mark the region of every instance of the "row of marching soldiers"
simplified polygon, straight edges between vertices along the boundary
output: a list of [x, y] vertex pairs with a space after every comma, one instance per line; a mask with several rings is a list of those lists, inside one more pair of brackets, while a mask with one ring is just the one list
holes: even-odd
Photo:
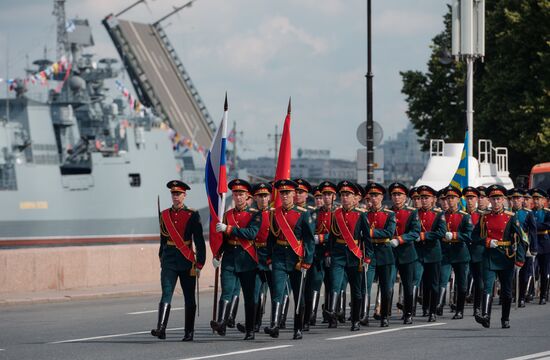
[[[285, 328], [290, 296], [294, 299], [294, 324], [293, 339], [302, 339], [303, 333], [316, 324], [321, 286], [325, 288], [323, 317], [329, 328], [335, 328], [339, 322], [345, 322], [346, 289], [349, 284], [351, 296], [351, 331], [359, 331], [361, 325], [369, 325], [370, 295], [374, 278], [378, 278], [379, 311], [375, 316], [383, 327], [389, 326], [394, 286], [398, 273], [403, 287], [403, 324], [412, 324], [421, 286], [423, 314], [431, 322], [435, 322], [443, 307], [446, 287], [453, 271], [456, 279], [456, 299], [454, 319], [462, 319], [470, 276], [473, 283], [475, 321], [486, 327], [490, 326], [493, 290], [497, 277], [500, 284], [501, 326], [508, 329], [514, 274], [520, 279], [519, 294], [522, 302], [534, 274], [535, 262], [540, 272], [540, 304], [546, 303], [550, 260], [550, 210], [544, 208], [547, 194], [538, 188], [527, 192], [513, 188], [510, 193], [500, 185], [459, 190], [451, 185], [439, 191], [425, 185], [410, 189], [400, 183], [392, 183], [387, 189], [379, 183], [370, 183], [363, 187], [351, 181], [342, 181], [336, 185], [326, 180], [314, 189], [305, 179], [279, 180], [273, 183], [281, 202], [281, 206], [270, 207], [272, 188], [270, 183], [251, 184], [241, 179], [234, 179], [228, 185], [232, 191], [234, 206], [214, 228], [223, 235], [223, 244], [217, 254], [213, 254], [213, 266], [221, 268], [221, 294], [216, 318], [209, 323], [214, 332], [224, 336], [228, 327], [234, 327], [240, 290], [244, 297], [245, 323], [236, 325], [249, 341], [260, 331], [268, 290], [271, 298], [270, 324], [263, 329], [270, 337], [278, 338], [280, 329]], [[185, 341], [193, 341], [196, 304], [195, 291], [196, 281], [205, 262], [205, 246], [198, 212], [185, 206], [184, 201], [188, 185], [179, 181], [171, 181], [166, 185], [171, 190], [173, 206], [161, 213], [161, 244], [160, 248], [162, 293], [157, 327], [150, 332], [161, 339], [165, 338], [173, 291], [179, 277], [185, 299]], [[535, 201], [533, 210], [526, 209], [523, 202], [527, 193]], [[315, 207], [306, 205], [309, 192], [315, 196]], [[393, 205], [389, 209], [382, 205], [387, 192]], [[466, 199], [466, 211], [459, 210], [462, 196]], [[504, 207], [507, 194], [512, 205], [510, 211]]]

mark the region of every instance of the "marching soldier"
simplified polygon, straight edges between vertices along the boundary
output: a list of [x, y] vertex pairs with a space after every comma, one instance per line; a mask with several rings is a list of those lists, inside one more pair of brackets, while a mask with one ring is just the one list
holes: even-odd
[[234, 179], [227, 185], [232, 191], [235, 207], [227, 211], [224, 215], [223, 223], [216, 224], [216, 232], [223, 232], [223, 244], [219, 253], [214, 256], [213, 262], [215, 267], [219, 266], [221, 256], [221, 275], [222, 293], [220, 297], [218, 317], [217, 321], [211, 321], [210, 325], [218, 334], [224, 336], [226, 331], [227, 320], [231, 311], [230, 306], [230, 297], [234, 292], [235, 280], [239, 280], [243, 293], [245, 312], [245, 335], [244, 340], [254, 340], [255, 293], [256, 275], [258, 264], [258, 258], [254, 241], [261, 225], [262, 215], [257, 209], [249, 208], [247, 202], [251, 189], [251, 185], [243, 179]]
[[479, 186], [476, 188], [479, 192], [478, 209], [481, 211], [485, 211], [489, 210], [490, 204], [490, 203], [487, 191], [487, 187], [483, 186]]
[[395, 215], [393, 211], [383, 208], [382, 203], [386, 189], [381, 185], [377, 183], [368, 183], [365, 188], [370, 198], [371, 206], [367, 214], [369, 229], [369, 238], [372, 244], [373, 250], [372, 263], [369, 265], [367, 291], [369, 294], [375, 274], [377, 274], [379, 283], [381, 303], [380, 310], [380, 327], [389, 327], [388, 316], [391, 304], [391, 298], [393, 287], [391, 281], [391, 277], [392, 269], [395, 263], [395, 258], [392, 249], [391, 240], [394, 236], [396, 225]]
[[447, 203], [448, 209], [445, 213], [445, 222], [447, 225], [447, 230], [444, 236], [441, 240], [442, 255], [440, 289], [440, 297], [438, 307], [442, 312], [445, 289], [451, 275], [451, 267], [454, 272], [456, 277], [457, 297], [456, 312], [452, 319], [463, 319], [463, 314], [466, 295], [468, 288], [467, 273], [468, 275], [468, 265], [471, 259], [468, 246], [471, 241], [471, 235], [473, 226], [470, 215], [466, 212], [458, 209], [462, 192], [456, 187], [450, 185], [443, 190]]
[[[198, 212], [184, 205], [186, 193], [191, 188], [186, 184], [177, 180], [167, 182], [167, 186], [170, 190], [172, 199], [172, 207], [163, 211], [160, 215], [160, 239], [159, 258], [161, 262], [161, 276], [162, 296], [159, 305], [157, 329], [151, 330], [151, 334], [161, 339], [165, 339], [173, 294], [178, 278], [183, 291], [185, 303], [185, 334], [182, 341], [192, 341], [194, 336], [194, 327], [196, 307], [195, 292], [196, 282], [206, 258], [205, 245], [200, 217]], [[196, 250], [195, 254], [192, 243], [194, 243]]]
[[420, 196], [418, 192], [417, 187], [412, 187], [409, 191], [408, 195], [412, 202], [412, 207], [414, 207], [416, 209], [420, 209], [421, 207]]
[[[415, 297], [415, 301], [413, 305], [413, 317], [417, 316], [416, 315], [416, 308], [417, 302], [421, 302], [420, 291], [423, 272], [423, 266], [419, 258], [415, 262], [415, 270], [414, 274], [413, 283], [416, 288]], [[418, 210], [421, 206], [420, 195], [417, 187], [412, 187], [409, 191], [409, 197], [412, 202], [412, 207]], [[416, 243], [415, 245], [415, 251], [416, 249]], [[417, 238], [415, 241], [419, 239]]]
[[538, 252], [536, 256], [539, 269], [540, 279], [540, 295], [539, 304], [542, 305], [546, 304], [549, 284], [550, 262], [550, 209], [544, 207], [547, 195], [545, 191], [535, 188], [530, 191], [534, 204], [533, 213], [536, 220], [538, 247]]
[[528, 210], [523, 207], [525, 191], [523, 189], [513, 188], [508, 191], [508, 196], [510, 199], [511, 206], [510, 210], [514, 212], [520, 224], [521, 228], [528, 238], [529, 242], [529, 251], [527, 251], [524, 264], [519, 273], [519, 279], [516, 279], [519, 283], [518, 307], [525, 307], [525, 296], [530, 283], [533, 278], [533, 262], [538, 250], [536, 223], [535, 219], [531, 210]]
[[391, 210], [395, 213], [396, 223], [395, 233], [390, 243], [393, 248], [397, 266], [403, 287], [404, 299], [404, 324], [412, 324], [413, 310], [416, 300], [415, 296], [417, 291], [414, 281], [415, 268], [418, 257], [415, 248], [414, 243], [419, 236], [420, 232], [420, 224], [416, 208], [406, 206], [407, 196], [408, 191], [405, 185], [396, 182], [391, 184], [388, 189], [390, 193], [393, 205]]
[[440, 209], [445, 212], [446, 211], [448, 210], [448, 205], [446, 201], [446, 198], [444, 194], [444, 189], [440, 189], [437, 193], [437, 200], [438, 198], [437, 204]]
[[271, 324], [263, 330], [272, 337], [277, 338], [279, 334], [279, 324], [282, 312], [281, 303], [287, 278], [289, 278], [295, 303], [294, 332], [293, 339], [297, 340], [303, 338], [302, 329], [304, 314], [304, 301], [303, 290], [305, 273], [310, 267], [313, 260], [314, 242], [311, 217], [307, 209], [294, 205], [294, 197], [298, 184], [290, 180], [277, 180], [274, 185], [281, 199], [282, 204], [270, 212], [270, 233], [268, 237], [268, 261], [271, 260], [273, 283], [273, 290]]
[[333, 211], [329, 240], [330, 244], [330, 277], [332, 293], [330, 297], [330, 305], [327, 311], [329, 318], [329, 328], [337, 328], [337, 306], [340, 295], [337, 289], [341, 289], [345, 273], [350, 284], [352, 305], [351, 306], [351, 331], [357, 331], [361, 328], [359, 322], [361, 307], [361, 284], [364, 262], [369, 262], [371, 248], [368, 242], [368, 226], [364, 212], [356, 208], [355, 196], [361, 193], [356, 185], [349, 181], [342, 181], [337, 185], [337, 190], [340, 195], [342, 206]]
[[434, 200], [437, 194], [435, 190], [429, 186], [422, 185], [417, 188], [420, 195], [422, 208], [418, 212], [421, 225], [421, 230], [420, 235], [415, 244], [419, 260], [423, 267], [423, 316], [429, 315], [428, 322], [436, 322], [436, 310], [439, 298], [439, 287], [441, 268], [441, 261], [442, 257], [440, 241], [445, 235], [446, 231], [446, 227], [444, 213], [438, 208], [434, 208]]
[[498, 275], [501, 286], [500, 297], [502, 307], [501, 328], [510, 328], [509, 320], [512, 298], [512, 285], [515, 269], [521, 268], [525, 260], [525, 247], [519, 223], [514, 213], [505, 210], [504, 205], [506, 190], [502, 185], [491, 185], [486, 189], [491, 205], [491, 210], [482, 215], [472, 234], [472, 242], [484, 244], [485, 248], [483, 255], [483, 271], [484, 293], [482, 301], [482, 316], [475, 316], [475, 320], [484, 327], [489, 328], [490, 324], [492, 301], [492, 295], [495, 278]]
[[304, 331], [309, 330], [309, 325], [315, 325], [317, 312], [320, 296], [320, 291], [324, 278], [329, 276], [325, 274], [326, 258], [329, 252], [329, 235], [332, 222], [333, 201], [336, 191], [336, 185], [328, 181], [323, 181], [317, 188], [321, 195], [322, 205], [315, 210], [312, 216], [316, 223], [314, 235], [315, 249], [312, 266], [308, 271], [306, 277], [305, 314]]
[[[468, 245], [470, 257], [470, 261], [469, 268], [472, 279], [473, 299], [473, 315], [481, 316], [481, 301], [483, 293], [482, 255], [484, 250], [483, 244], [475, 244], [471, 242]], [[480, 209], [478, 205], [482, 190], [484, 195], [485, 187], [480, 187], [481, 191], [477, 188], [470, 186], [468, 186], [463, 189], [463, 194], [466, 204], [466, 211], [470, 216], [474, 228], [478, 224], [479, 220], [485, 211]]]
[[323, 200], [322, 191], [321, 193], [320, 185], [313, 187], [313, 195], [315, 203], [315, 208], [318, 209], [322, 207], [324, 203], [323, 204]]

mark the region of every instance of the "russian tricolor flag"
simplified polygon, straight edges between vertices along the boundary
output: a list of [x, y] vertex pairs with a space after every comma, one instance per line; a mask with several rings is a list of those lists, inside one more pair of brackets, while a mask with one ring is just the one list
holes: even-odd
[[223, 241], [222, 234], [215, 231], [216, 223], [221, 222], [225, 209], [225, 196], [228, 190], [227, 186], [226, 163], [227, 123], [228, 106], [226, 93], [224, 108], [224, 113], [220, 125], [217, 130], [207, 157], [205, 172], [205, 183], [210, 212], [210, 228], [209, 242], [213, 255], [216, 256]]

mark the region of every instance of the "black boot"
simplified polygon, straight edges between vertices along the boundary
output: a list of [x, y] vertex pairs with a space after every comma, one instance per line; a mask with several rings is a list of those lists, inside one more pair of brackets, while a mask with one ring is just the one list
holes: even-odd
[[304, 314], [304, 319], [307, 319], [307, 321], [304, 321], [302, 328], [303, 328], [303, 331], [309, 331], [309, 318], [310, 318], [313, 306], [313, 299], [307, 299], [309, 300], [304, 300], [305, 307]]
[[256, 304], [252, 302], [253, 303], [247, 304], [245, 300], [245, 336], [243, 340], [253, 340], [255, 339], [254, 328], [255, 322]]
[[376, 320], [381, 320], [381, 314], [380, 316], [381, 310], [381, 298], [380, 289], [378, 286], [378, 289], [375, 306], [373, 317]]
[[370, 296], [367, 294], [365, 294], [362, 299], [362, 315], [360, 320], [360, 324], [364, 326], [369, 326], [369, 322], [370, 302]]
[[351, 331], [356, 331], [360, 330], [360, 316], [362, 299], [358, 298], [352, 297], [351, 314]]
[[505, 329], [510, 328], [509, 319], [512, 299], [510, 298], [505, 298], [501, 300], [502, 306], [502, 310], [501, 325], [503, 329]]
[[189, 341], [193, 341], [194, 335], [195, 313], [196, 315], [196, 305], [185, 306], [185, 333], [184, 337], [181, 341], [187, 342]]
[[474, 294], [473, 309], [473, 313], [474, 317], [481, 317], [482, 315], [481, 311], [482, 291], [478, 289], [474, 289]]
[[322, 323], [329, 323], [329, 318], [327, 314], [330, 306], [330, 301], [331, 293], [329, 288], [326, 283], [324, 289], [324, 303], [321, 307], [322, 309], [322, 316], [323, 318]]
[[417, 310], [418, 292], [419, 290], [417, 286], [413, 286], [413, 292], [412, 311], [412, 316], [415, 317], [417, 316]]
[[346, 308], [347, 304], [346, 299], [346, 293], [343, 289], [340, 293], [340, 303], [339, 310], [337, 315], [338, 319], [338, 322], [343, 323], [345, 323], [346, 319]]
[[261, 296], [260, 300], [256, 306], [255, 323], [254, 329], [255, 333], [260, 331], [264, 313], [265, 311], [265, 296], [263, 299]]
[[158, 316], [157, 328], [151, 330], [151, 335], [159, 338], [160, 339], [166, 339], [166, 330], [170, 312], [171, 306], [169, 303], [159, 303]]
[[391, 290], [390, 289], [390, 294], [388, 300], [388, 305], [387, 316], [390, 317], [392, 316], [392, 312], [393, 296], [394, 295], [393, 286]]
[[461, 291], [462, 292], [458, 292], [457, 297], [457, 301], [456, 312], [452, 319], [456, 320], [457, 319], [463, 319], [464, 305], [465, 305], [466, 293]]
[[436, 313], [438, 316], [442, 316], [445, 303], [446, 288], [445, 287], [441, 287], [440, 290], [438, 302], [437, 306]]
[[338, 292], [333, 292], [330, 297], [330, 301], [329, 308], [323, 312], [327, 313], [326, 314], [329, 320], [329, 324], [328, 328], [337, 328], [337, 314], [336, 316], [337, 309], [337, 305], [339, 300], [339, 296]]
[[381, 293], [380, 314], [380, 326], [383, 327], [387, 327], [389, 326], [388, 313], [390, 297], [390, 292], [382, 294], [382, 290], [379, 292]]
[[309, 325], [315, 326], [316, 324], [317, 312], [319, 303], [320, 295], [319, 291], [314, 291], [313, 294], [313, 301], [311, 313], [309, 316]]
[[413, 287], [412, 289], [412, 293], [406, 293], [404, 292], [403, 300], [404, 306], [403, 320], [403, 324], [408, 325], [412, 324], [412, 314], [414, 305], [415, 297], [414, 299], [415, 288]]
[[481, 316], [477, 316], [476, 315], [475, 320], [485, 328], [489, 328], [490, 326], [491, 309], [492, 303], [492, 294], [484, 294], [483, 298], [482, 299], [482, 314]]
[[[301, 340], [303, 337], [302, 331], [303, 331], [304, 318], [305, 314], [305, 310], [304, 306], [300, 306], [297, 315], [295, 312], [294, 321], [294, 329], [293, 340]], [[298, 306], [300, 305], [295, 305]]]
[[233, 296], [231, 303], [230, 308], [229, 316], [227, 320], [227, 327], [232, 328], [236, 327], [235, 326], [235, 321], [238, 309], [239, 301], [239, 296]]
[[218, 305], [218, 317], [217, 321], [210, 321], [211, 328], [221, 336], [225, 336], [226, 332], [227, 320], [229, 316], [230, 306], [230, 302], [227, 300], [221, 300], [220, 298]]
[[429, 295], [429, 299], [425, 297], [425, 301], [429, 301], [429, 315], [428, 322], [436, 322], [437, 319], [436, 314], [437, 307], [438, 303], [440, 297], [438, 293], [432, 289], [430, 289]]
[[279, 328], [282, 329], [286, 329], [286, 322], [288, 313], [289, 305], [289, 295], [285, 295], [283, 298], [281, 319], [280, 321]]
[[545, 305], [546, 303], [547, 298], [548, 280], [549, 282], [548, 277], [541, 276], [540, 281], [540, 294], [539, 305]]
[[273, 338], [278, 338], [279, 336], [280, 315], [282, 310], [281, 307], [281, 303], [277, 302], [273, 302], [275, 303], [272, 303], [271, 314], [271, 319], [270, 326], [264, 328], [264, 332], [269, 335]]

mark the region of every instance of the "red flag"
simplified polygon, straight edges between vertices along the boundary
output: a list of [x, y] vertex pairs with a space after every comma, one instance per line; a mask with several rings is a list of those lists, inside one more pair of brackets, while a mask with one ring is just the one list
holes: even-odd
[[[291, 141], [290, 132], [291, 110], [291, 99], [289, 99], [287, 114], [285, 119], [280, 145], [278, 158], [275, 176], [275, 181], [285, 179], [290, 179], [291, 163]], [[281, 201], [276, 190], [273, 190], [273, 203], [277, 206], [281, 206]]]

